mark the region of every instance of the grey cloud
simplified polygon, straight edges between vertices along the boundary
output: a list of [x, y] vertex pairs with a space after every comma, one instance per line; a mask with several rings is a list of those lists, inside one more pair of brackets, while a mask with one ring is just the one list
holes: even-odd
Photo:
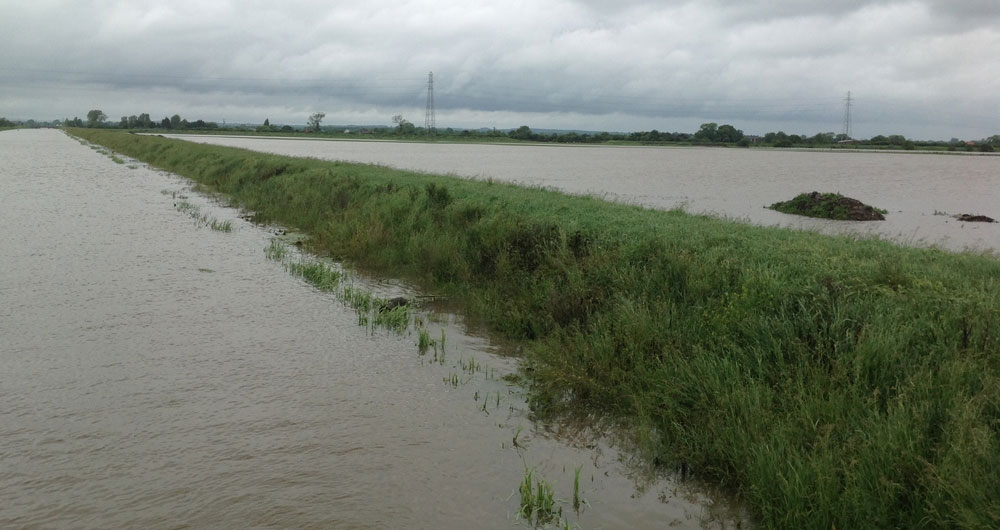
[[[537, 120], [532, 127], [558, 123], [591, 129], [657, 128], [676, 131], [702, 120], [729, 121], [749, 131], [782, 123], [804, 134], [838, 129], [845, 91], [856, 92], [860, 125], [866, 105], [872, 122], [855, 130], [860, 134], [931, 131], [940, 123], [940, 137], [996, 135], [996, 93], [1000, 92], [1000, 69], [992, 51], [1000, 48], [1000, 35], [991, 1], [711, 1], [505, 1], [451, 2], [374, 0], [346, 5], [324, 1], [270, 2], [152, 1], [140, 2], [60, 2], [43, 4], [9, 3], [0, 6], [0, 28], [7, 38], [0, 64], [0, 115], [49, 118], [49, 112], [82, 114], [97, 105], [110, 114], [196, 112], [205, 119], [260, 120], [267, 111], [273, 121], [303, 121], [309, 110], [326, 110], [328, 122], [421, 113], [427, 73], [433, 69], [440, 125], [488, 126], [463, 120]], [[908, 126], [901, 131], [879, 129], [879, 123]], [[32, 103], [31, 93], [46, 93], [46, 99]], [[916, 112], [924, 106], [941, 109], [937, 112]], [[506, 128], [523, 124], [515, 121], [496, 124]]]

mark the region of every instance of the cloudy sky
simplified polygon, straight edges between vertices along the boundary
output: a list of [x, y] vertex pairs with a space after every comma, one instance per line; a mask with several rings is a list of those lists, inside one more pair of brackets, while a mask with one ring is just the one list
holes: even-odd
[[177, 113], [191, 120], [303, 124], [312, 111], [326, 112], [325, 124], [388, 124], [397, 113], [423, 126], [428, 73], [433, 70], [436, 117], [438, 127], [553, 128], [619, 131], [650, 130], [694, 132], [702, 122], [730, 123], [750, 134], [781, 130], [792, 133], [842, 132], [847, 91], [852, 93], [852, 136], [903, 134], [913, 139], [976, 139], [1000, 133], [1000, 8], [996, 0], [660, 0], [379, 0], [349, 1], [327, 0], [270, 1], [252, 0], [3, 0], [0, 7], [0, 115], [13, 119], [83, 117], [96, 107], [112, 118], [145, 112], [157, 119]]

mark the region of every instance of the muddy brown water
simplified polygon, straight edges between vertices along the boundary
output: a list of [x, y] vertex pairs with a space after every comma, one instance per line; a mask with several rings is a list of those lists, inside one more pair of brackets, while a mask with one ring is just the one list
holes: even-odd
[[[530, 419], [520, 389], [500, 379], [517, 368], [501, 344], [468, 329], [458, 314], [424, 314], [432, 334], [446, 333], [446, 362], [438, 363], [417, 353], [416, 336], [359, 326], [357, 314], [331, 295], [313, 289], [264, 256], [274, 231], [245, 222], [238, 212], [192, 192], [187, 181], [128, 160], [123, 164], [55, 130], [15, 130], [0, 133], [0, 422], [0, 528], [496, 528], [527, 527], [518, 517], [518, 486], [528, 466], [553, 485], [565, 519], [582, 528], [720, 527], [732, 514], [723, 503], [635, 465], [603, 437], [564, 437]], [[403, 283], [354, 275], [356, 284], [384, 295], [419, 294]], [[174, 206], [183, 199], [198, 207], [202, 215], [232, 223], [232, 233], [213, 230]], [[571, 508], [574, 467], [581, 466], [582, 511]], [[486, 369], [469, 375], [462, 367], [472, 358]]]
[[[964, 155], [925, 154], [917, 152], [867, 152], [816, 150], [688, 148], [543, 145], [504, 145], [346, 141], [205, 136], [180, 136], [193, 141], [234, 146], [288, 155], [384, 164], [400, 168], [478, 178], [488, 178], [544, 186], [660, 208], [682, 207], [690, 211], [741, 220], [756, 224], [784, 226], [827, 233], [881, 237], [912, 246], [938, 246], [946, 249], [1000, 252], [1000, 224], [960, 222], [953, 215], [970, 214], [1000, 218], [1000, 156], [976, 154]], [[850, 222], [805, 218], [768, 210], [763, 207], [811, 191], [838, 193], [889, 211], [884, 222]]]

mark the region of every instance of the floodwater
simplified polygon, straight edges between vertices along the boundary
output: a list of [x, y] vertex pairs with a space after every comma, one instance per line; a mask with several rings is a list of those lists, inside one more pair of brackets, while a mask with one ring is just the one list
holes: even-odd
[[[289, 155], [382, 164], [405, 169], [520, 182], [659, 208], [682, 207], [693, 213], [703, 213], [765, 225], [774, 225], [832, 233], [872, 235], [911, 245], [936, 246], [951, 250], [1000, 251], [1000, 224], [963, 223], [951, 216], [961, 214], [986, 215], [1000, 220], [1000, 156], [806, 150], [579, 146], [545, 145], [407, 143], [379, 141], [334, 141], [245, 137], [179, 136], [193, 141], [227, 145]], [[846, 222], [805, 218], [768, 210], [763, 207], [811, 191], [836, 192], [890, 211], [885, 222]]]
[[[446, 332], [445, 362], [418, 355], [415, 335], [358, 326], [358, 315], [329, 294], [316, 291], [264, 256], [272, 231], [242, 220], [236, 211], [192, 192], [187, 181], [128, 160], [118, 164], [108, 156], [55, 130], [14, 130], [0, 133], [0, 303], [0, 528], [505, 528], [529, 526], [518, 516], [518, 487], [528, 467], [553, 485], [565, 521], [583, 528], [718, 527], [724, 524], [723, 504], [635, 466], [605, 439], [588, 434], [568, 437], [530, 419], [520, 390], [500, 378], [516, 369], [504, 346], [467, 328], [459, 315], [423, 313], [433, 336]], [[354, 275], [356, 285], [384, 295], [417, 294], [408, 285]], [[233, 224], [232, 232], [215, 231], [175, 206], [186, 199], [204, 216]], [[573, 476], [579, 466], [584, 504], [578, 513], [572, 506]], [[471, 372], [464, 369], [472, 358], [485, 369]]]

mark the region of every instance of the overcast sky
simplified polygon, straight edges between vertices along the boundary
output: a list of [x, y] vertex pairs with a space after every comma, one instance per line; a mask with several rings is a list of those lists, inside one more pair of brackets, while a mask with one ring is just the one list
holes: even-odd
[[799, 134], [843, 131], [846, 94], [852, 92], [852, 136], [902, 134], [915, 139], [977, 139], [1000, 133], [1000, 7], [997, 0], [714, 0], [672, 1], [626, 0], [480, 0], [248, 1], [184, 0], [4, 0], [0, 5], [0, 116], [17, 119], [85, 118], [88, 109], [100, 108], [112, 119], [145, 112], [157, 119], [177, 113], [190, 120], [303, 124], [311, 112], [326, 112], [325, 124], [391, 124], [391, 115], [400, 114], [419, 126], [424, 124], [428, 72], [433, 71], [436, 120], [439, 127], [555, 128], [618, 131], [650, 130], [693, 132], [702, 122], [730, 123], [750, 134], [781, 130]]

